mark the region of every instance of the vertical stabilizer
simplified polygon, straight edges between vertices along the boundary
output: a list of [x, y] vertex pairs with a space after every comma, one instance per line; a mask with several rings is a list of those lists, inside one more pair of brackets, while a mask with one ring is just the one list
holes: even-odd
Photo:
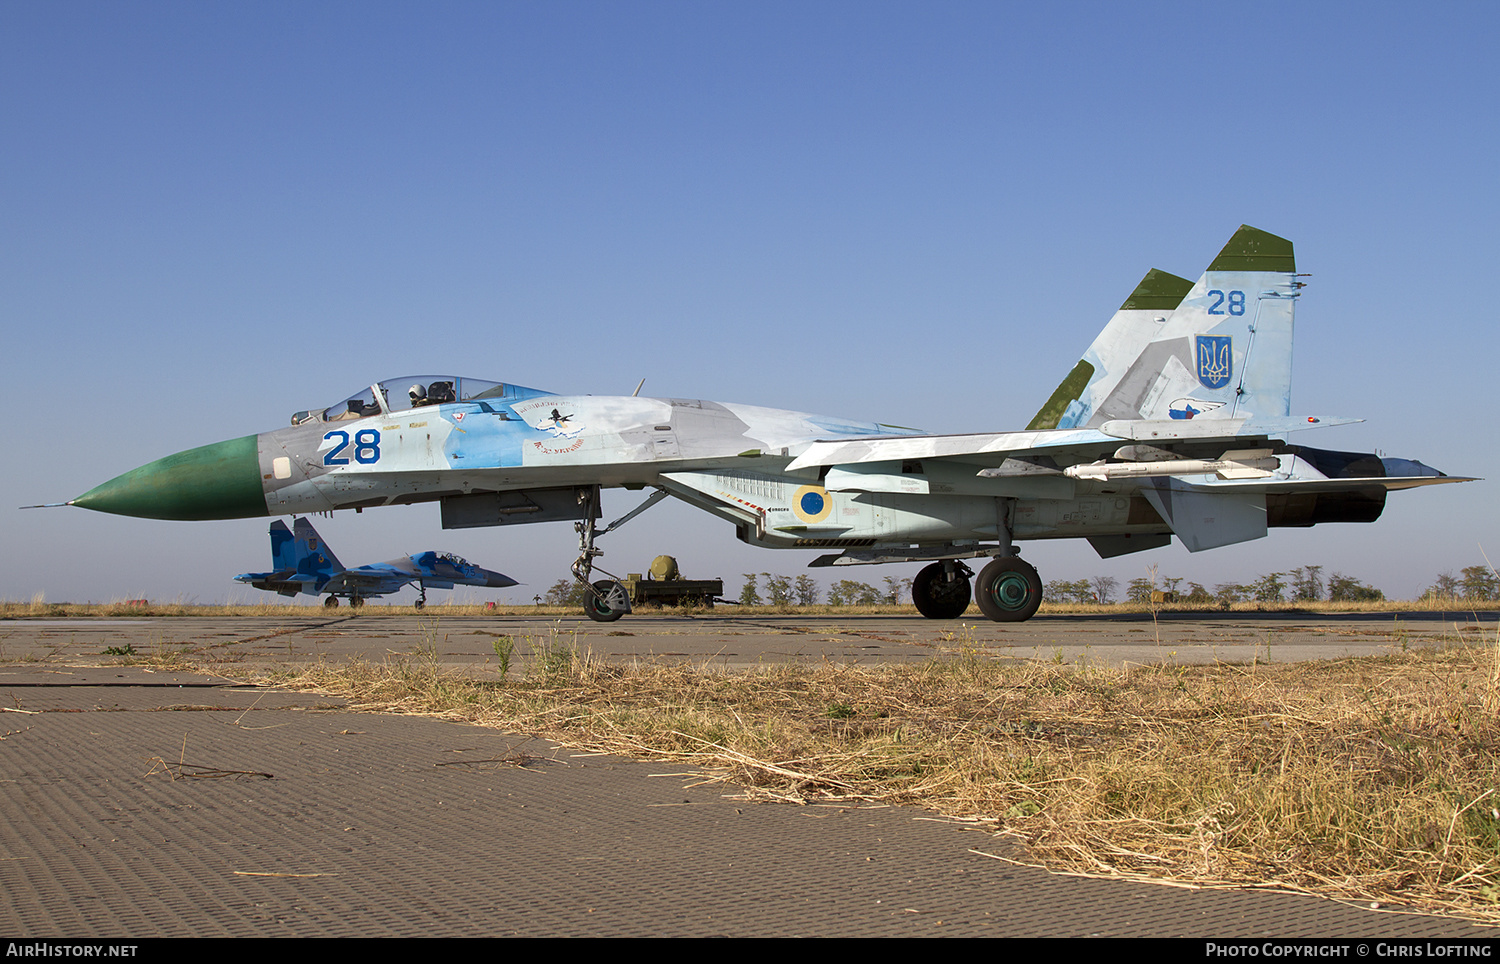
[[282, 520], [276, 520], [269, 526], [272, 560], [272, 572], [278, 572], [294, 570], [296, 566], [292, 532]]
[[343, 567], [307, 519], [299, 518], [294, 521], [294, 568], [299, 575], [317, 577], [316, 585], [320, 588], [335, 574], [343, 571]]
[[1143, 348], [1105, 400], [1096, 407], [1086, 425], [1098, 425], [1107, 420], [1284, 417], [1290, 414], [1293, 310], [1298, 287], [1291, 241], [1243, 225]]
[[1054, 392], [1028, 426], [1028, 430], [1063, 429], [1089, 424], [1097, 408], [1109, 397], [1144, 348], [1194, 286], [1189, 280], [1152, 268], [1145, 276], [1085, 352], [1082, 358]]

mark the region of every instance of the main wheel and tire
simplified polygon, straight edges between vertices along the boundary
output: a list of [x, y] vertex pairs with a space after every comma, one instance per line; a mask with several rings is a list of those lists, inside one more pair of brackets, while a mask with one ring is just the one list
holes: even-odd
[[1024, 621], [1034, 615], [1042, 599], [1042, 584], [1036, 569], [1016, 556], [996, 558], [985, 566], [976, 579], [974, 590], [975, 598], [982, 612], [990, 619], [996, 621]]
[[921, 569], [912, 584], [913, 603], [924, 617], [932, 619], [952, 619], [960, 617], [967, 609], [971, 599], [971, 590], [969, 580], [963, 573], [955, 570], [951, 579], [947, 577], [942, 563], [934, 563]]
[[337, 608], [339, 605], [338, 597], [330, 595], [323, 604], [325, 608]]
[[630, 611], [629, 595], [619, 582], [611, 580], [602, 580], [592, 583], [593, 591], [587, 595], [584, 605], [586, 615], [593, 620], [603, 622], [615, 621]]

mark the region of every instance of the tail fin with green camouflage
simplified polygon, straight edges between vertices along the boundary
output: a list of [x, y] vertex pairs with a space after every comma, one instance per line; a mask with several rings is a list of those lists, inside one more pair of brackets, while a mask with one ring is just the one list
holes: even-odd
[[1196, 284], [1159, 271], [1148, 274], [1031, 423], [1031, 429], [1095, 427], [1112, 420], [1186, 420], [1198, 418], [1284, 418], [1289, 415], [1294, 301], [1298, 290], [1292, 242], [1251, 227], [1242, 225]]
[[1028, 430], [1067, 429], [1090, 424], [1096, 411], [1109, 398], [1160, 327], [1172, 314], [1193, 287], [1191, 281], [1153, 268], [1146, 274], [1028, 426]]

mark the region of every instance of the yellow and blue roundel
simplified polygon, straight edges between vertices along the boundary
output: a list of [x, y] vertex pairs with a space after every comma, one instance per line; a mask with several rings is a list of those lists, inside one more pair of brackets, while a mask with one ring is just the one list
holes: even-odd
[[792, 504], [793, 511], [797, 518], [806, 523], [817, 523], [822, 521], [829, 515], [831, 508], [831, 500], [826, 490], [822, 486], [808, 485], [797, 489], [793, 497]]

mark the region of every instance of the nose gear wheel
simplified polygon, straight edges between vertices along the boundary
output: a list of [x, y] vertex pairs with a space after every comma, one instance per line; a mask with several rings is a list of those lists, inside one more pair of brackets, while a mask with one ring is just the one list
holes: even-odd
[[631, 611], [629, 595], [622, 584], [613, 580], [600, 580], [592, 583], [591, 590], [585, 600], [585, 611], [590, 619], [602, 622], [614, 621]]

